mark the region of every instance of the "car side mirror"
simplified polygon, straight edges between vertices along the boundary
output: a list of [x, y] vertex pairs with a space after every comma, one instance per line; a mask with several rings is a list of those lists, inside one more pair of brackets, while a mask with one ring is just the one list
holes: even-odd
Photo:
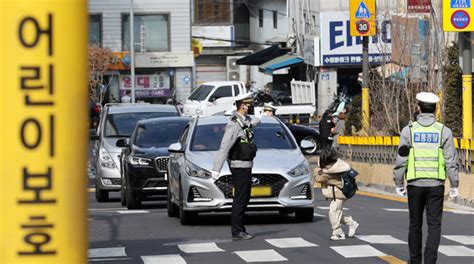
[[218, 99], [215, 95], [213, 95], [209, 98], [209, 102], [213, 102]]
[[126, 138], [121, 138], [117, 140], [116, 145], [116, 146], [120, 148], [124, 148], [128, 146], [129, 144], [128, 139]]
[[94, 129], [89, 129], [89, 138], [91, 141], [95, 141], [100, 139], [101, 138], [97, 135], [97, 131], [94, 127]]
[[306, 140], [302, 140], [300, 143], [300, 145], [301, 149], [305, 150], [309, 150], [315, 148], [315, 144], [313, 142]]
[[171, 153], [184, 153], [184, 149], [183, 151], [181, 143], [177, 142], [172, 144], [168, 147], [168, 151]]

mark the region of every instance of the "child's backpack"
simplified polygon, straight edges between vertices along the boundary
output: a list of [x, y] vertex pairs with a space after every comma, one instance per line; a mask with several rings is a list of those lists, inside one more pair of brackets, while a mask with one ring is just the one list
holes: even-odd
[[342, 188], [340, 188], [345, 197], [348, 199], [352, 198], [355, 194], [358, 189], [355, 178], [358, 174], [358, 172], [351, 168], [350, 170], [341, 174]]

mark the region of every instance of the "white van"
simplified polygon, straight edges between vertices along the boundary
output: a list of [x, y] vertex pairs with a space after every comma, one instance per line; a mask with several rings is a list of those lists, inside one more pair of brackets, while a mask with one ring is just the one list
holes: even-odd
[[243, 82], [231, 81], [222, 81], [218, 82], [206, 82], [193, 91], [192, 93], [186, 101], [183, 108], [183, 115], [192, 116], [209, 116], [217, 113], [226, 111], [232, 107], [234, 102], [234, 97], [246, 92], [245, 84]]

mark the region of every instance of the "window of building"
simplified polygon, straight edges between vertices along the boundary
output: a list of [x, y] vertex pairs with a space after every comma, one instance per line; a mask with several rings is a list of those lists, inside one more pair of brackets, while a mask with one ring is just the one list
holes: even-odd
[[259, 27], [263, 27], [263, 9], [259, 9]]
[[89, 45], [93, 45], [95, 44], [101, 46], [102, 44], [102, 20], [101, 15], [89, 15]]
[[314, 15], [312, 15], [313, 22], [313, 26], [314, 28], [312, 29], [316, 30], [316, 16]]
[[[145, 52], [168, 51], [170, 50], [169, 15], [159, 14], [134, 14], [134, 50], [139, 52], [141, 51]], [[126, 51], [130, 50], [129, 15], [125, 13], [122, 17], [122, 49]]]
[[273, 12], [273, 28], [276, 29], [277, 29], [278, 25], [278, 16], [277, 11], [273, 11], [272, 14]]
[[224, 23], [223, 24], [232, 22], [230, 21], [231, 7], [230, 0], [194, 0], [194, 24]]

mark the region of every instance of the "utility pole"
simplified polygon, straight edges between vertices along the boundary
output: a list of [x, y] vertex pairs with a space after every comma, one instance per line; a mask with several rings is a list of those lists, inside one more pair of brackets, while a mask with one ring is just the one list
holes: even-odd
[[462, 52], [463, 64], [462, 71], [463, 91], [462, 95], [463, 101], [463, 131], [462, 135], [464, 139], [465, 138], [472, 139], [472, 63], [471, 36], [471, 32], [460, 32], [459, 34], [460, 44], [462, 41]]
[[136, 102], [135, 97], [135, 64], [134, 43], [134, 1], [130, 0], [130, 11], [129, 20], [130, 30], [129, 28], [130, 34], [130, 47], [131, 67], [131, 102], [134, 103]]
[[368, 69], [369, 67], [369, 53], [368, 49], [369, 37], [364, 35], [362, 45], [363, 43], [362, 51], [363, 49], [362, 58], [362, 63], [363, 61], [362, 70], [363, 74], [362, 91], [362, 125], [364, 130], [368, 133], [369, 126], [370, 122], [369, 123], [370, 118], [369, 103]]

